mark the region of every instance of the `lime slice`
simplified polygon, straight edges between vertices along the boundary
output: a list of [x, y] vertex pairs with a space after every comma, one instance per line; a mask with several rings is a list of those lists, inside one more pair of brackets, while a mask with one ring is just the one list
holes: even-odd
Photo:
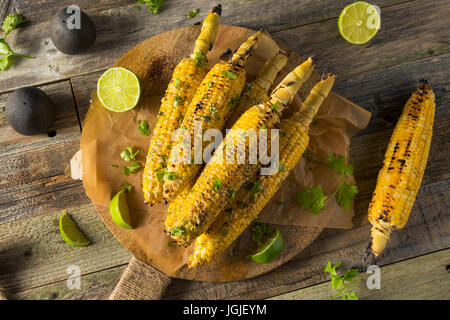
[[284, 247], [284, 241], [281, 231], [277, 230], [274, 236], [270, 238], [259, 248], [258, 248], [256, 253], [250, 256], [251, 259], [256, 262], [262, 264], [267, 263], [272, 261], [280, 254]]
[[372, 5], [366, 2], [359, 1], [351, 4], [344, 8], [339, 17], [338, 24], [339, 31], [343, 38], [353, 44], [365, 44], [375, 36], [381, 24], [381, 18], [378, 7]]
[[60, 233], [65, 242], [70, 245], [80, 247], [86, 246], [90, 244], [90, 241], [86, 239], [86, 238], [67, 212], [65, 212], [60, 216], [59, 223], [59, 227]]
[[110, 203], [110, 215], [115, 224], [126, 229], [133, 229], [132, 225], [128, 207], [125, 189], [123, 189], [116, 193], [116, 194], [112, 199]]
[[123, 112], [134, 108], [137, 104], [140, 98], [141, 90], [138, 77], [131, 71], [122, 67], [116, 67], [106, 70], [100, 77], [97, 84], [97, 94], [100, 101], [104, 107], [113, 112]]

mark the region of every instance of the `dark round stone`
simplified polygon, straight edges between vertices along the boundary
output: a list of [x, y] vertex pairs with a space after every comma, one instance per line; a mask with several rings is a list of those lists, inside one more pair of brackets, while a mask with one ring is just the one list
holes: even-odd
[[[51, 38], [56, 48], [60, 51], [66, 54], [76, 54], [81, 52], [92, 46], [96, 38], [96, 30], [93, 22], [86, 13], [80, 10], [79, 22], [79, 30], [74, 22], [77, 14], [70, 11], [67, 14], [67, 8], [64, 8], [53, 17], [50, 28]], [[74, 28], [69, 28], [70, 26]]]
[[5, 109], [6, 119], [15, 131], [23, 135], [33, 135], [43, 133], [47, 133], [52, 124], [54, 112], [54, 105], [48, 96], [40, 89], [33, 87], [24, 87], [17, 90], [10, 94], [6, 103]]

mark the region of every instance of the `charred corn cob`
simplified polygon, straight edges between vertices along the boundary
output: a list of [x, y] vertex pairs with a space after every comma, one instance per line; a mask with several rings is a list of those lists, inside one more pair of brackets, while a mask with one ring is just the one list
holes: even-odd
[[392, 135], [384, 158], [383, 167], [379, 173], [375, 190], [368, 211], [368, 217], [372, 226], [372, 236], [371, 250], [376, 257], [383, 251], [392, 231], [396, 229], [402, 229], [407, 222], [424, 174], [431, 142], [435, 108], [434, 94], [427, 81], [421, 80], [418, 90], [414, 92], [407, 102]]
[[[222, 61], [216, 64], [208, 73], [199, 86], [188, 108], [181, 127], [188, 135], [189, 147], [182, 143], [186, 141], [184, 136], [180, 135], [174, 142], [167, 168], [174, 179], [169, 179], [164, 182], [164, 199], [171, 200], [185, 187], [191, 183], [201, 167], [202, 162], [203, 148], [207, 144], [202, 142], [202, 137], [203, 131], [213, 128], [221, 130], [230, 111], [242, 92], [245, 83], [246, 73], [244, 67], [245, 63], [248, 58], [256, 48], [259, 39], [262, 35], [261, 31], [253, 35], [245, 42], [241, 46], [232, 57], [230, 61]], [[188, 152], [195, 156], [193, 158], [186, 160], [185, 149], [189, 149]], [[195, 148], [198, 141], [200, 141], [200, 150], [194, 155]], [[196, 129], [201, 123], [201, 130]], [[197, 155], [201, 155], [199, 160]]]
[[[239, 104], [233, 112], [224, 128], [229, 128], [239, 117], [243, 113], [251, 107], [268, 100], [269, 98], [267, 94], [278, 72], [283, 68], [287, 61], [287, 57], [283, 53], [279, 53], [268, 60], [263, 68], [252, 82], [246, 83], [244, 90], [239, 101]], [[167, 228], [174, 225], [176, 214], [188, 193], [191, 189], [195, 181], [183, 189], [175, 199], [170, 202], [168, 209], [166, 221]]]
[[[230, 192], [237, 190], [260, 168], [260, 160], [250, 161], [250, 146], [255, 144], [249, 136], [248, 140], [244, 134], [248, 133], [258, 139], [260, 128], [265, 129], [279, 128], [279, 119], [278, 115], [293, 99], [297, 91], [310, 75], [314, 68], [312, 59], [308, 59], [287, 76], [273, 93], [267, 103], [254, 106], [245, 112], [233, 126], [215, 152], [212, 159], [205, 167], [176, 215], [175, 225], [166, 225], [166, 231], [171, 233], [173, 238], [180, 244], [188, 245], [196, 236], [206, 231], [221, 211], [230, 201]], [[183, 232], [175, 233], [171, 231], [178, 230], [182, 228]], [[232, 153], [228, 150], [238, 150]]]
[[263, 68], [252, 82], [246, 83], [237, 107], [232, 112], [226, 122], [225, 128], [231, 128], [234, 123], [238, 120], [241, 115], [251, 107], [265, 102], [269, 99], [268, 92], [279, 71], [284, 67], [287, 61], [287, 57], [283, 53], [279, 53], [266, 62]]
[[241, 187], [231, 205], [231, 209], [223, 211], [207, 231], [196, 238], [194, 251], [189, 259], [188, 266], [193, 267], [209, 262], [216, 256], [230, 246], [233, 241], [239, 236], [258, 215], [268, 202], [276, 193], [285, 179], [296, 165], [306, 149], [309, 141], [308, 128], [320, 106], [329, 93], [336, 77], [331, 76], [315, 85], [299, 112], [295, 113], [290, 119], [281, 120], [280, 145], [280, 164], [284, 169], [273, 175], [257, 176], [251, 189]]
[[143, 177], [143, 189], [145, 200], [149, 205], [153, 205], [164, 199], [162, 194], [166, 168], [166, 164], [170, 151], [170, 144], [172, 137], [172, 133], [180, 126], [187, 107], [193, 96], [198, 86], [208, 71], [206, 60], [206, 54], [210, 49], [217, 35], [221, 11], [220, 5], [211, 10], [204, 22], [199, 36], [195, 43], [195, 47], [190, 57], [182, 60], [175, 68], [164, 97], [163, 97], [157, 120], [150, 143], [145, 167]]

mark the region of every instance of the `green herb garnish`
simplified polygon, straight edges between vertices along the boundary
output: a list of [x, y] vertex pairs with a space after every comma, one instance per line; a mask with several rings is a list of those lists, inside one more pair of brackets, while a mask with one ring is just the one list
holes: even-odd
[[344, 176], [352, 174], [354, 170], [352, 164], [346, 162], [346, 157], [332, 153], [328, 153], [327, 163], [323, 163], [309, 158], [311, 157], [308, 153], [304, 153], [306, 158], [311, 161], [325, 166], [338, 173], [340, 182], [336, 190], [331, 195], [324, 195], [320, 185], [315, 188], [306, 187], [305, 189], [297, 194], [296, 200], [304, 210], [311, 210], [311, 214], [316, 214], [325, 209], [325, 201], [336, 193], [336, 200], [339, 206], [346, 210], [350, 210], [352, 206], [352, 201], [358, 192], [357, 184], [344, 182]]
[[186, 232], [183, 226], [179, 227], [173, 227], [171, 231], [171, 235], [174, 236], [180, 236], [186, 234]]
[[197, 65], [197, 66], [202, 67], [204, 62], [206, 61], [205, 57], [202, 53], [198, 52], [195, 53], [195, 57], [194, 59]]
[[337, 293], [332, 296], [332, 300], [336, 299], [341, 293], [345, 291], [345, 294], [339, 297], [343, 300], [358, 300], [358, 298], [355, 294], [355, 292], [350, 292], [350, 287], [360, 282], [361, 279], [353, 280], [359, 273], [359, 269], [348, 269], [345, 273], [343, 277], [341, 277], [337, 274], [336, 269], [341, 265], [341, 261], [337, 262], [333, 267], [329, 260], [324, 270], [324, 272], [330, 273], [331, 279], [331, 284], [332, 288], [338, 290]]
[[148, 7], [149, 7], [149, 11], [153, 13], [154, 14], [158, 14], [160, 9], [164, 2], [164, 0], [137, 0], [137, 2], [144, 4]]
[[229, 77], [233, 79], [237, 79], [237, 74], [234, 73], [228, 70], [224, 70], [223, 69], [222, 74], [225, 76]]
[[205, 121], [206, 122], [207, 122], [211, 121], [211, 117], [209, 116], [201, 116], [201, 119]]
[[220, 190], [222, 187], [221, 180], [219, 179], [215, 179], [213, 182], [213, 190]]
[[306, 187], [306, 190], [302, 191], [297, 194], [296, 201], [301, 204], [301, 208], [304, 210], [311, 210], [311, 214], [316, 215], [321, 211], [325, 209], [325, 201], [328, 197], [323, 194], [322, 188], [320, 185], [315, 188]]
[[9, 14], [5, 19], [1, 25], [1, 29], [4, 33], [3, 38], [0, 39], [0, 71], [6, 70], [7, 68], [11, 66], [14, 60], [14, 57], [19, 57], [32, 59], [33, 57], [20, 54], [14, 52], [6, 41], [6, 37], [19, 25], [27, 21], [23, 15], [19, 14]]
[[175, 88], [179, 88], [178, 87], [181, 81], [179, 78], [175, 78], [174, 80], [174, 84]]
[[252, 232], [251, 239], [259, 248], [263, 243], [264, 238], [271, 236], [273, 232], [267, 223], [255, 222], [254, 226], [251, 228]]
[[182, 100], [183, 99], [179, 96], [175, 96], [174, 98], [174, 102], [173, 106], [176, 107], [178, 107], [179, 104]]
[[196, 8], [192, 9], [187, 15], [187, 17], [190, 19], [194, 18], [198, 13], [200, 11]]
[[138, 123], [138, 129], [142, 135], [147, 136], [148, 136], [150, 132], [149, 131], [149, 125], [147, 121], [145, 120], [139, 120]]
[[236, 190], [234, 188], [230, 187], [228, 190], [228, 192], [232, 200], [234, 200], [236, 195]]
[[136, 160], [136, 157], [139, 152], [143, 152], [141, 149], [137, 149], [135, 153], [133, 150], [133, 146], [128, 146], [127, 148], [120, 153], [120, 156], [123, 160], [128, 161]]
[[139, 162], [134, 162], [132, 165], [128, 166], [122, 167], [122, 171], [125, 176], [129, 176], [129, 175], [134, 173], [140, 169], [141, 165]]
[[126, 181], [123, 181], [122, 184], [123, 188], [127, 190], [129, 192], [131, 192], [133, 190], [133, 186]]

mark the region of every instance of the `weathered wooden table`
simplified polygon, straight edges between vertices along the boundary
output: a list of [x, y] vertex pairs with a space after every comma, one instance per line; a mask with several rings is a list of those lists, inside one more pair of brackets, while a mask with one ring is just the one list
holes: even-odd
[[[23, 59], [0, 75], [0, 286], [11, 299], [97, 299], [106, 297], [112, 290], [131, 256], [112, 236], [100, 220], [85, 194], [81, 182], [65, 177], [64, 170], [69, 160], [79, 148], [80, 128], [99, 75], [124, 53], [139, 42], [157, 33], [201, 21], [215, 1], [193, 0], [167, 0], [160, 15], [154, 15], [143, 9], [137, 10], [133, 0], [71, 1], [63, 0], [0, 0], [0, 19], [13, 12], [20, 12], [30, 20], [22, 29], [11, 34], [9, 40], [16, 51], [35, 56], [33, 60]], [[450, 12], [450, 1], [372, 0], [381, 7], [382, 27], [377, 36], [367, 45], [359, 46], [349, 44], [338, 34], [337, 17], [344, 6], [353, 1], [319, 0], [225, 0], [223, 4], [222, 22], [256, 29], [263, 28], [303, 56], [314, 55], [318, 58], [318, 72], [336, 72], [339, 76], [334, 90], [373, 113], [369, 127], [352, 139], [350, 161], [355, 165], [355, 175], [360, 191], [355, 201], [356, 213], [352, 230], [325, 230], [311, 246], [287, 264], [266, 275], [235, 283], [206, 283], [176, 279], [168, 288], [165, 299], [288, 298], [330, 298], [328, 277], [322, 270], [327, 261], [343, 261], [342, 269], [357, 265], [367, 244], [370, 227], [366, 217], [367, 207], [390, 135], [404, 103], [422, 78], [429, 79], [436, 94], [436, 114], [432, 146], [424, 179], [410, 219], [405, 229], [394, 233], [379, 263], [382, 267], [381, 290], [367, 290], [364, 280], [355, 291], [360, 298], [388, 299], [419, 298], [450, 298], [450, 159], [450, 111], [449, 106], [450, 26], [444, 12]], [[45, 135], [26, 137], [15, 133], [4, 118], [4, 104], [10, 91], [26, 85], [38, 86], [48, 93], [58, 108], [55, 137]], [[97, 42], [87, 53], [71, 56], [58, 53], [49, 38], [49, 20], [57, 10], [73, 3], [78, 5], [92, 17], [97, 27]], [[64, 210], [69, 211], [83, 230], [88, 234], [93, 244], [83, 249], [68, 247], [58, 235], [57, 219]], [[80, 290], [66, 288], [67, 268], [72, 265], [79, 266], [82, 276]], [[193, 8], [200, 8], [200, 14], [190, 21], [185, 15]]]

